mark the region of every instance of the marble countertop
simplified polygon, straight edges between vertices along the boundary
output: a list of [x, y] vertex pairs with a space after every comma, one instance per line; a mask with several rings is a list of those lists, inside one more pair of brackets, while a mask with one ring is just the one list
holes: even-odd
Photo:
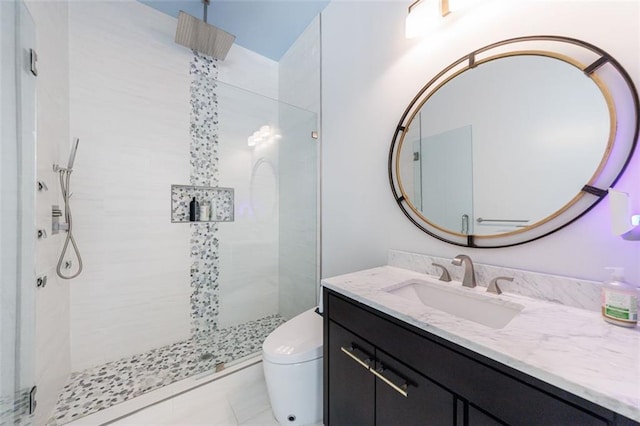
[[[507, 293], [492, 296], [506, 304], [512, 302], [523, 305], [524, 309], [502, 329], [494, 329], [449, 314], [383, 291], [408, 280], [434, 277], [393, 266], [385, 266], [321, 280], [324, 286], [410, 324], [481, 354], [632, 419], [640, 422], [640, 328], [625, 328], [603, 322], [600, 313]], [[465, 288], [457, 281], [441, 285], [459, 287], [463, 291], [486, 294], [484, 287]]]

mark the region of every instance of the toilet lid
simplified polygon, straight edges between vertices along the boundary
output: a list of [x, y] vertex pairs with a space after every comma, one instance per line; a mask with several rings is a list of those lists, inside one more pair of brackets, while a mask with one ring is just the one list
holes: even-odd
[[313, 360], [322, 357], [322, 343], [323, 338], [322, 333], [322, 316], [316, 313], [315, 307], [302, 313], [281, 325], [266, 338], [263, 344], [263, 359], [276, 364], [290, 364], [303, 362]]

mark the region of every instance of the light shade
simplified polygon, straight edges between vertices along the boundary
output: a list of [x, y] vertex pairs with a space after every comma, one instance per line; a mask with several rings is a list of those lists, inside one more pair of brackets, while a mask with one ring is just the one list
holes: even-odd
[[405, 24], [405, 38], [413, 38], [425, 33], [439, 25], [441, 18], [445, 16], [449, 13], [449, 0], [418, 0], [409, 7], [409, 12]]

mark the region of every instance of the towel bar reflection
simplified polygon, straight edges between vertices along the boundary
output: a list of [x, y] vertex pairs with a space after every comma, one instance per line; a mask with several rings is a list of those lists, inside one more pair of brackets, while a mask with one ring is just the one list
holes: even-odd
[[529, 222], [529, 220], [525, 220], [505, 219], [485, 219], [480, 217], [476, 219], [476, 222], [480, 223], [487, 222], [501, 222], [520, 223], [525, 223]]

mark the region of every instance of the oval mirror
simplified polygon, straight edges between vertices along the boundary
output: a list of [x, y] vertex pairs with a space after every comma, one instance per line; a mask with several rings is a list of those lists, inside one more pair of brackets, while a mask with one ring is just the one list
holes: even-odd
[[405, 111], [396, 130], [390, 151], [389, 172], [393, 194], [405, 215], [418, 227], [432, 236], [454, 244], [476, 247], [506, 247], [538, 239], [559, 229], [582, 216], [604, 197], [623, 172], [633, 152], [638, 135], [638, 96], [629, 76], [614, 58], [594, 46], [574, 39], [552, 36], [536, 36], [506, 40], [475, 51], [448, 66], [423, 87]]

